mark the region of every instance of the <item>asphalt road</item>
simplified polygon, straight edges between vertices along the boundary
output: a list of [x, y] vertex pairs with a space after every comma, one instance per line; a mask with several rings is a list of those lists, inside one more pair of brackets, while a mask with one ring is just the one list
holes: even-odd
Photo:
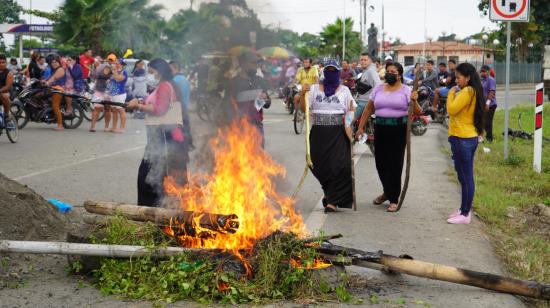
[[[379, 192], [379, 185], [374, 166], [374, 157], [362, 146], [356, 148], [356, 171], [359, 210], [325, 215], [320, 204], [322, 193], [320, 186], [311, 174], [307, 177], [296, 204], [311, 231], [322, 229], [329, 233], [337, 232], [345, 235], [338, 243], [373, 252], [381, 249], [390, 254], [406, 253], [423, 260], [496, 273], [502, 272], [500, 264], [482, 230], [482, 224], [476, 220], [471, 226], [450, 226], [445, 223], [445, 218], [456, 206], [460, 197], [458, 188], [446, 173], [449, 167], [448, 157], [440, 149], [445, 146], [445, 132], [440, 125], [433, 123], [425, 136], [413, 138], [413, 176], [404, 208], [399, 214], [386, 213], [383, 208], [371, 206], [370, 202]], [[86, 200], [98, 200], [136, 203], [136, 176], [145, 143], [144, 121], [129, 119], [125, 134], [104, 133], [100, 130], [95, 133], [88, 132], [88, 123], [75, 130], [53, 131], [51, 125], [31, 124], [21, 132], [19, 144], [10, 144], [5, 136], [0, 136], [0, 172], [29, 186], [47, 198], [54, 198], [76, 205]], [[384, 276], [377, 272], [354, 269], [381, 287], [383, 295], [389, 298], [405, 298], [409, 301], [422, 300], [439, 307], [522, 307], [522, 303], [516, 298], [474, 288], [401, 276]], [[291, 194], [299, 181], [305, 166], [305, 148], [304, 135], [296, 135], [293, 131], [291, 116], [286, 112], [280, 100], [275, 100], [265, 116], [266, 150], [287, 169], [287, 177], [276, 182], [281, 191]], [[206, 142], [216, 128], [192, 116], [192, 127], [197, 149], [193, 153], [192, 161], [200, 161], [202, 143]], [[60, 269], [59, 284], [69, 289], [74, 281], [66, 281]], [[97, 291], [85, 289], [83, 297], [91, 300], [98, 295]], [[59, 298], [59, 304], [70, 295], [55, 291], [52, 300]], [[519, 104], [528, 93], [518, 92], [516, 100]], [[116, 306], [121, 303], [113, 298], [103, 300]], [[15, 296], [20, 291], [14, 290], [8, 293]], [[432, 192], [432, 198], [427, 198], [425, 192]]]

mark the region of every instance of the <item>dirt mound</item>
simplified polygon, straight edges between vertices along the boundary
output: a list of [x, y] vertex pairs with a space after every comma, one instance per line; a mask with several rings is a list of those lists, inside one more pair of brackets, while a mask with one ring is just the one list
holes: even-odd
[[66, 223], [60, 216], [55, 208], [39, 195], [31, 189], [0, 174], [0, 239], [17, 240], [58, 240], [63, 239], [65, 235]]

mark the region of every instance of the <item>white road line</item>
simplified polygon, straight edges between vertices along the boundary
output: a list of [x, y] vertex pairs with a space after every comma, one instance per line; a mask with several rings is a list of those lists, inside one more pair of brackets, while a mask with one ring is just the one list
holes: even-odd
[[[328, 215], [324, 213], [324, 209], [323, 207], [322, 200], [321, 198], [315, 207], [305, 221], [306, 227], [308, 231], [315, 232], [320, 231], [326, 221]], [[358, 165], [357, 164], [360, 158], [367, 150], [367, 145], [359, 145], [355, 148], [359, 150], [355, 152], [354, 165]]]
[[92, 161], [111, 157], [126, 153], [144, 149], [146, 145], [141, 145], [143, 146], [139, 146], [119, 151], [101, 155], [95, 157], [82, 160], [55, 167], [35, 172], [25, 175], [14, 178], [14, 180], [19, 181], [28, 178], [37, 176], [55, 171], [67, 168]]

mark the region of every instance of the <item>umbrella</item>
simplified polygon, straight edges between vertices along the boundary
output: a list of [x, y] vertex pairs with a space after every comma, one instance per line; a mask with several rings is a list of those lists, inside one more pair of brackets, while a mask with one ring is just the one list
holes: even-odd
[[258, 50], [258, 51], [262, 56], [272, 58], [287, 59], [293, 56], [293, 54], [289, 51], [283, 48], [279, 47], [268, 47]]
[[251, 48], [240, 45], [238, 46], [232, 47], [228, 52], [231, 56], [236, 57], [238, 57], [247, 52], [253, 51], [252, 50]]

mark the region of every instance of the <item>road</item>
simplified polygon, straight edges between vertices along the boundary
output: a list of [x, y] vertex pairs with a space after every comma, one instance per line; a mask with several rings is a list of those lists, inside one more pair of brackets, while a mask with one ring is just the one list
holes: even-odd
[[[370, 202], [379, 192], [380, 186], [374, 166], [374, 157], [362, 146], [356, 148], [356, 170], [359, 211], [345, 211], [328, 216], [323, 213], [320, 202], [322, 192], [318, 183], [311, 174], [307, 178], [297, 200], [296, 207], [305, 219], [310, 230], [321, 229], [329, 233], [342, 233], [345, 237], [336, 243], [371, 251], [382, 249], [387, 253], [398, 255], [406, 253], [422, 260], [495, 273], [502, 273], [499, 261], [492, 252], [491, 245], [482, 231], [483, 225], [476, 219], [471, 226], [450, 226], [445, 223], [445, 218], [459, 203], [460, 194], [457, 185], [448, 177], [449, 159], [441, 150], [445, 145], [445, 130], [439, 125], [433, 123], [425, 136], [413, 138], [413, 154], [412, 179], [404, 209], [398, 214], [387, 213], [380, 207], [373, 207]], [[0, 169], [2, 173], [31, 187], [46, 198], [55, 198], [77, 205], [89, 199], [136, 203], [136, 177], [145, 142], [143, 121], [130, 119], [125, 134], [116, 134], [100, 132], [89, 133], [86, 121], [78, 130], [55, 132], [46, 125], [31, 124], [21, 132], [20, 143], [10, 144], [4, 136], [0, 139], [0, 149], [3, 158], [0, 162]], [[514, 297], [469, 287], [404, 276], [386, 276], [374, 271], [352, 268], [356, 272], [368, 278], [370, 282], [380, 285], [383, 296], [390, 299], [403, 298], [410, 302], [421, 300], [438, 307], [523, 307], [521, 301]], [[280, 100], [275, 100], [265, 119], [266, 148], [276, 161], [285, 166], [288, 175], [277, 182], [279, 189], [288, 194], [292, 193], [303, 172], [305, 147], [304, 136], [294, 134], [290, 115], [286, 112]], [[66, 302], [70, 294], [65, 291], [74, 288], [75, 279], [66, 280], [62, 270], [58, 270], [57, 289], [50, 292], [48, 288], [37, 288], [36, 296], [47, 296], [49, 301]], [[206, 142], [214, 128], [192, 116], [192, 127], [197, 145]], [[100, 294], [92, 289], [79, 289], [80, 301], [93, 301]], [[99, 300], [111, 308], [121, 303], [112, 297]], [[11, 297], [30, 293], [24, 289], [3, 291]], [[194, 150], [194, 161], [199, 161], [201, 150]], [[72, 299], [70, 304], [79, 304]], [[518, 98], [526, 95], [518, 93]], [[12, 304], [19, 303], [14, 299]]]

